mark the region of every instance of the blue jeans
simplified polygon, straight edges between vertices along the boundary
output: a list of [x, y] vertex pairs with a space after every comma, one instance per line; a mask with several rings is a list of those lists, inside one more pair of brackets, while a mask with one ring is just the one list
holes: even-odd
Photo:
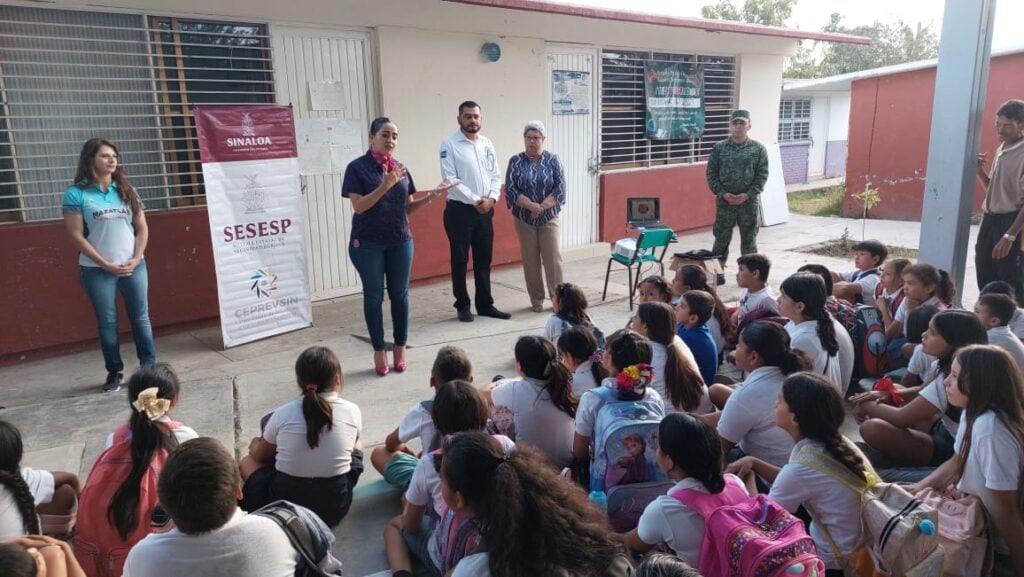
[[80, 266], [80, 281], [92, 304], [97, 320], [101, 347], [108, 374], [123, 371], [124, 365], [120, 352], [120, 344], [118, 329], [117, 292], [121, 293], [130, 322], [137, 355], [141, 365], [146, 366], [156, 363], [153, 334], [148, 308], [148, 271], [144, 259], [129, 277], [118, 277], [98, 267]]
[[349, 255], [362, 280], [364, 301], [364, 315], [374, 351], [385, 351], [385, 343], [382, 308], [385, 283], [390, 303], [395, 346], [405, 346], [408, 334], [408, 289], [414, 250], [412, 239], [396, 244], [382, 244], [364, 241], [350, 242]]

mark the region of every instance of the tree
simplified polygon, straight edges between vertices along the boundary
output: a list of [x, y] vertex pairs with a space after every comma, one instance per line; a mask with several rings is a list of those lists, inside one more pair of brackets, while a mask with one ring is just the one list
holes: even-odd
[[703, 18], [710, 19], [737, 21], [773, 26], [784, 26], [791, 15], [794, 6], [798, 0], [744, 0], [742, 8], [738, 8], [731, 0], [718, 0], [715, 4], [703, 6], [701, 10]]
[[824, 32], [849, 34], [868, 37], [873, 41], [868, 45], [827, 43], [820, 51], [816, 42], [815, 49], [801, 48], [791, 60], [784, 75], [789, 78], [817, 78], [937, 57], [938, 51], [938, 38], [931, 25], [924, 26], [918, 22], [914, 27], [902, 21], [887, 23], [876, 21], [869, 25], [850, 27], [844, 25], [840, 14], [832, 13], [829, 24], [822, 28]]

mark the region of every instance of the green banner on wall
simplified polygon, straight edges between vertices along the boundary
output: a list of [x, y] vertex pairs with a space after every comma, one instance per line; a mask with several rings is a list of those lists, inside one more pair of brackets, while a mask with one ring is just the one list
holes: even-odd
[[701, 65], [675, 62], [644, 61], [644, 67], [646, 116], [645, 123], [647, 138], [655, 140], [682, 139], [698, 137], [703, 133], [705, 125], [703, 78], [703, 70]]

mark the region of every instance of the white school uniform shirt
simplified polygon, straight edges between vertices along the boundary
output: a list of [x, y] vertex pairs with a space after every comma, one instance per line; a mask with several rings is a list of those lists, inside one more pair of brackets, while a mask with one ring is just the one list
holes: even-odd
[[556, 314], [552, 314], [546, 322], [543, 333], [544, 337], [557, 345], [557, 341], [564, 329], [563, 328], [565, 321]]
[[21, 469], [21, 476], [28, 486], [30, 491], [37, 506], [51, 502], [53, 498], [55, 489], [55, 482], [53, 474], [49, 471], [34, 469], [25, 467]]
[[744, 288], [739, 301], [737, 324], [749, 314], [758, 310], [763, 309], [771, 311], [771, 316], [778, 316], [778, 311], [777, 296], [771, 286], [765, 285], [762, 289], [752, 292]]
[[959, 421], [952, 418], [946, 414], [949, 407], [948, 397], [943, 382], [946, 377], [938, 368], [938, 360], [934, 362], [933, 379], [926, 386], [921, 389], [919, 395], [930, 403], [939, 411], [943, 426], [944, 426], [949, 434], [954, 437], [958, 434]]
[[311, 450], [306, 440], [307, 427], [302, 412], [302, 397], [295, 399], [278, 408], [267, 423], [263, 435], [264, 440], [277, 446], [276, 469], [293, 477], [318, 478], [328, 478], [349, 473], [352, 451], [363, 427], [360, 408], [350, 401], [341, 398], [337, 391], [319, 394], [331, 404], [334, 426], [330, 429], [325, 428], [321, 431], [318, 446]]
[[920, 378], [921, 382], [927, 384], [936, 376], [938, 369], [937, 358], [928, 354], [923, 351], [923, 345], [918, 344], [914, 346], [914, 351], [909, 360], [907, 370], [908, 372], [916, 375]]
[[1008, 326], [988, 328], [987, 335], [989, 344], [997, 346], [1008, 352], [1015, 362], [1019, 370], [1024, 371], [1024, 345], [1021, 341], [1011, 330]]
[[810, 526], [810, 535], [814, 539], [819, 555], [826, 564], [828, 569], [841, 569], [840, 562], [836, 560], [828, 539], [818, 522], [825, 526], [842, 555], [847, 558], [854, 553], [861, 539], [862, 527], [859, 519], [861, 508], [860, 495], [854, 492], [833, 477], [805, 465], [792, 462], [802, 448], [809, 446], [827, 454], [823, 443], [804, 438], [794, 446], [789, 463], [783, 466], [771, 488], [769, 497], [788, 511], [795, 513], [802, 504], [809, 504], [816, 516]]
[[[845, 393], [848, 380], [844, 380], [843, 362], [840, 358], [843, 346], [835, 355], [829, 355], [822, 345], [817, 331], [818, 323], [814, 320], [808, 320], [797, 324], [792, 321], [788, 322], [785, 327], [790, 336], [791, 348], [803, 350], [813, 362], [812, 370], [828, 378], [841, 394]], [[846, 332], [838, 322], [830, 318], [837, 335], [837, 343], [841, 343], [841, 335]], [[850, 355], [852, 359], [852, 341], [850, 341]], [[847, 333], [846, 340], [850, 340]], [[852, 375], [852, 365], [850, 371]]]
[[[595, 391], [591, 390], [581, 396], [577, 410], [575, 424], [575, 433], [585, 437], [593, 437], [597, 414], [605, 403], [601, 396]], [[646, 387], [644, 401], [651, 401], [662, 407], [663, 412], [665, 409], [665, 402], [659, 393], [651, 387]], [[610, 377], [603, 380], [601, 386], [615, 391], [615, 377]]]
[[164, 533], [152, 533], [132, 548], [125, 561], [123, 577], [158, 577], [177, 576], [200, 577], [220, 577], [226, 575], [244, 575], [248, 577], [293, 577], [298, 556], [284, 531], [271, 519], [257, 515], [246, 514], [240, 508], [224, 526], [210, 532], [198, 535], [186, 535], [176, 528]]
[[[970, 449], [965, 465], [964, 472], [957, 486], [961, 492], [977, 496], [989, 512], [994, 510], [991, 491], [1017, 491], [1022, 463], [1022, 449], [1017, 443], [1013, 435], [991, 410], [978, 416], [973, 423]], [[959, 456], [963, 449], [963, 434], [966, 429], [966, 411], [961, 415], [961, 423], [955, 439], [954, 450]], [[994, 534], [994, 545], [997, 551], [1004, 554], [1008, 553], [1005, 541], [996, 533], [997, 527], [993, 523], [989, 525]]]
[[780, 467], [787, 463], [794, 444], [790, 435], [776, 425], [775, 409], [785, 376], [778, 367], [761, 367], [749, 373], [745, 381], [733, 392], [724, 408], [718, 424], [718, 432], [723, 438], [738, 445], [744, 453]]
[[[198, 433], [193, 429], [182, 424], [180, 427], [170, 430], [176, 441], [179, 445], [185, 442], [199, 437]], [[109, 449], [113, 446], [114, 438], [114, 433], [109, 433], [105, 440], [105, 449]], [[171, 421], [170, 417], [165, 415], [157, 419], [157, 422], [167, 423]]]
[[[695, 567], [699, 566], [701, 549], [704, 536], [705, 524], [704, 519], [700, 514], [673, 497], [667, 494], [658, 497], [647, 506], [641, 516], [637, 527], [638, 537], [649, 545], [667, 544], [676, 554], [679, 559]], [[676, 483], [668, 493], [688, 489], [704, 493], [709, 493], [700, 481], [688, 477]], [[736, 478], [737, 482], [742, 485], [742, 481]]]
[[577, 366], [573, 373], [572, 388], [574, 394], [578, 397], [582, 397], [584, 393], [594, 388], [599, 385], [594, 378], [592, 370], [592, 361], [586, 360]]
[[[668, 399], [665, 382], [665, 368], [668, 353], [667, 346], [651, 341], [652, 355], [651, 367], [654, 374], [650, 387], [657, 391], [665, 402], [666, 413], [684, 412], [674, 407]], [[686, 362], [690, 363], [695, 372], [699, 374], [698, 366], [692, 352], [679, 336], [675, 335], [672, 342], [672, 346], [680, 350]], [[704, 401], [710, 404], [707, 393], [707, 387], [704, 385], [702, 403], [700, 409], [706, 409]], [[698, 411], [701, 415], [706, 413]]]
[[402, 443], [406, 443], [415, 438], [420, 438], [423, 451], [428, 451], [432, 445], [436, 435], [436, 430], [433, 423], [430, 411], [423, 407], [422, 403], [416, 403], [403, 417], [398, 427], [398, 438]]
[[706, 324], [716, 345], [716, 349], [721, 355], [721, 351], [725, 350], [726, 345], [726, 341], [722, 333], [721, 325], [717, 318], [713, 315], [711, 316]]
[[877, 286], [880, 281], [879, 269], [875, 268], [866, 271], [857, 269], [840, 273], [842, 280], [846, 282], [854, 282], [860, 285], [861, 291], [862, 302], [866, 304], [874, 304], [875, 300], [875, 291]]
[[1019, 338], [1024, 339], [1024, 309], [1017, 308], [1009, 324], [1011, 331]]
[[[903, 331], [903, 336], [905, 337], [907, 333], [907, 306], [908, 300], [904, 299], [899, 306], [893, 319], [896, 322], [902, 323]], [[938, 297], [934, 295], [919, 305], [920, 306], [929, 305], [938, 307], [941, 310], [945, 309], [945, 305], [942, 304]]]
[[489, 566], [489, 554], [485, 552], [481, 553], [476, 553], [462, 558], [457, 564], [452, 572], [451, 577], [491, 577]]
[[[433, 452], [424, 452], [417, 464], [410, 479], [410, 483], [405, 494], [405, 498], [410, 504], [424, 507], [431, 506], [436, 515], [440, 513], [443, 502], [440, 477], [435, 467], [435, 460]], [[510, 456], [515, 451], [515, 445], [512, 440], [502, 434], [493, 436], [500, 442], [506, 456]]]
[[[5, 486], [0, 486], [0, 539], [19, 537], [25, 534], [24, 521], [20, 513], [18, 505], [13, 493]], [[21, 468], [21, 476], [26, 482], [37, 506], [52, 501], [54, 490], [54, 477], [49, 471]]]
[[496, 412], [504, 408], [511, 412], [515, 426], [515, 441], [533, 444], [545, 453], [557, 469], [571, 465], [574, 427], [574, 419], [556, 406], [544, 386], [544, 381], [528, 378], [503, 383], [491, 390], [491, 398]]
[[442, 142], [440, 149], [441, 176], [448, 181], [460, 180], [460, 184], [450, 189], [447, 194], [448, 200], [473, 205], [482, 198], [491, 198], [497, 201], [500, 197], [500, 186], [501, 178], [495, 148], [488, 138], [478, 133], [475, 140], [469, 140], [461, 130], [458, 130]]

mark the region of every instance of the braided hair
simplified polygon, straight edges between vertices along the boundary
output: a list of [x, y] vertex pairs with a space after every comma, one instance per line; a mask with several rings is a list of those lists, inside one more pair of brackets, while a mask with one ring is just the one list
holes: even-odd
[[13, 495], [26, 534], [40, 534], [39, 522], [35, 507], [35, 501], [29, 487], [21, 475], [20, 464], [23, 454], [23, 445], [19, 430], [11, 423], [4, 421], [0, 421], [0, 486], [6, 487]]
[[804, 438], [823, 443], [829, 455], [860, 479], [867, 481], [867, 468], [863, 460], [842, 435], [840, 431], [845, 415], [842, 400], [836, 388], [824, 377], [816, 373], [808, 372], [798, 372], [786, 378], [782, 387], [782, 396], [791, 413], [795, 416], [800, 435]]

